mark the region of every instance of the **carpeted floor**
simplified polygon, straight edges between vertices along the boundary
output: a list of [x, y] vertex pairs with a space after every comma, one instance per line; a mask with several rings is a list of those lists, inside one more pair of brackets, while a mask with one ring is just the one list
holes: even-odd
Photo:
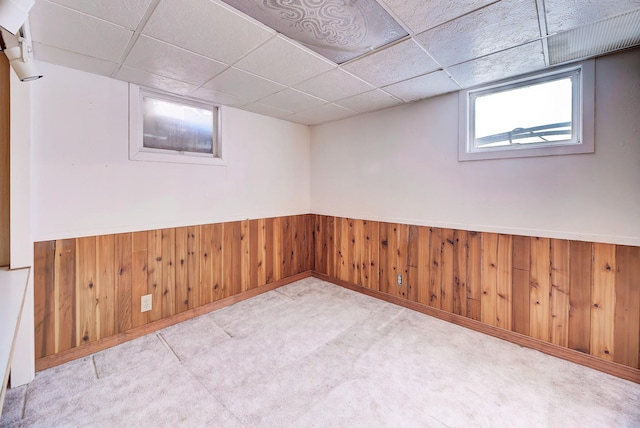
[[314, 279], [309, 278], [82, 359], [38, 373], [31, 384], [8, 391], [0, 427], [29, 426], [52, 427], [262, 427], [313, 426], [362, 427], [383, 426], [408, 427], [640, 427], [640, 385], [623, 380], [487, 336]]

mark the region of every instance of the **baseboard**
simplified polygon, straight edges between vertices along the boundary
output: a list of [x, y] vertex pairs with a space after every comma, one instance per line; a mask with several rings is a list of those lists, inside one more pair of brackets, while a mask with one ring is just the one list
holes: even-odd
[[594, 356], [529, 337], [525, 335], [493, 326], [459, 315], [448, 312], [422, 304], [386, 294], [381, 292], [363, 287], [314, 271], [312, 275], [317, 278], [351, 290], [419, 312], [485, 334], [559, 358], [591, 368], [611, 375], [640, 384], [640, 370], [610, 361], [603, 360]]
[[306, 271], [242, 293], [237, 295], [228, 297], [151, 323], [111, 336], [49, 356], [35, 360], [36, 372], [49, 368], [80, 358], [84, 357], [145, 335], [193, 318], [256, 296], [296, 281], [312, 276], [312, 271]]

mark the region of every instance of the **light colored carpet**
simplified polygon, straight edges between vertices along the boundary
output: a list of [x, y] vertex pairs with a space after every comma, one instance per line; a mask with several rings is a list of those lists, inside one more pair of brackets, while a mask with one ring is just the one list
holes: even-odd
[[237, 304], [87, 357], [38, 373], [31, 384], [8, 391], [0, 426], [83, 427], [151, 427], [248, 427], [325, 426], [351, 427], [392, 426], [400, 427], [640, 427], [640, 385], [623, 380], [487, 336], [314, 279], [308, 278]]

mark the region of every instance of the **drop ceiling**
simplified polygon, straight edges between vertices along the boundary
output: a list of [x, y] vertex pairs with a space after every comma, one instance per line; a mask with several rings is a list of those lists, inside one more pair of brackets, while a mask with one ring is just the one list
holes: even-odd
[[[634, 46], [640, 45], [640, 0], [429, 0], [377, 0], [378, 4], [397, 22], [408, 35], [394, 42], [342, 63], [338, 64], [218, 0], [37, 0], [30, 17], [36, 59], [130, 82], [143, 86], [309, 125], [314, 125], [458, 90]], [[247, 0], [239, 3], [262, 3], [280, 6], [290, 3], [314, 5], [318, 0]], [[371, 3], [375, 0], [324, 0], [322, 4]]]

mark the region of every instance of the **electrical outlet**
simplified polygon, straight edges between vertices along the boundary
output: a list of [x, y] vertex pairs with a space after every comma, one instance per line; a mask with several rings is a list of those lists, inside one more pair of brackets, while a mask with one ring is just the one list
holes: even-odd
[[146, 294], [148, 295], [143, 295], [141, 298], [141, 312], [146, 312], [151, 310], [152, 308], [152, 294]]
[[402, 274], [398, 274], [397, 277], [397, 285], [400, 286], [402, 285]]

